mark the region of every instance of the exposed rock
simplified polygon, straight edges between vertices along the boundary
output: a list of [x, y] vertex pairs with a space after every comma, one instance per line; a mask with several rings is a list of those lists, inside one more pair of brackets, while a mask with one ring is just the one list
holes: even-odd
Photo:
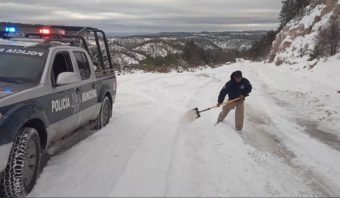
[[336, 0], [324, 0], [324, 3], [327, 7], [328, 8], [325, 10], [329, 11], [333, 11], [331, 10], [336, 6], [337, 2]]
[[284, 60], [282, 58], [278, 57], [275, 62], [276, 66], [278, 66], [284, 63]]

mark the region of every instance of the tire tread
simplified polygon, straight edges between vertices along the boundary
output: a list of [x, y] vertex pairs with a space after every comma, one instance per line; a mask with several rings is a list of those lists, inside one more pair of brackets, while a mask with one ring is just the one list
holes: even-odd
[[[23, 180], [24, 174], [25, 157], [27, 150], [28, 143], [31, 138], [38, 138], [36, 141], [40, 142], [38, 133], [35, 128], [23, 127], [20, 131], [14, 141], [8, 162], [7, 166], [4, 173], [3, 183], [3, 187], [2, 192], [3, 190], [4, 197], [8, 198], [17, 197], [23, 197], [27, 194]], [[39, 169], [40, 156], [37, 156], [38, 160], [37, 168]], [[32, 178], [36, 180], [38, 172]], [[40, 144], [37, 144], [39, 152], [40, 154]], [[33, 184], [36, 182], [34, 180]]]

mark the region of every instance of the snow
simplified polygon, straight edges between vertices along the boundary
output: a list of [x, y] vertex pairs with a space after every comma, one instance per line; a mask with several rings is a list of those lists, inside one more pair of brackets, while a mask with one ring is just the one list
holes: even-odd
[[5, 45], [9, 43], [9, 42], [10, 41], [6, 40], [0, 38], [0, 43], [1, 45]]
[[[325, 4], [319, 4], [321, 5], [317, 5], [315, 9], [313, 10], [312, 11], [309, 15], [304, 16], [300, 22], [300, 23], [304, 25], [305, 28], [311, 27], [312, 26], [314, 22], [316, 17], [319, 16], [321, 16], [322, 10], [323, 10], [327, 7], [326, 6]], [[309, 9], [311, 8], [307, 8], [307, 10]]]
[[114, 54], [114, 62], [120, 65], [135, 65], [139, 64], [138, 60], [137, 60], [134, 58], [122, 53], [118, 54]]
[[[116, 102], [113, 108], [113, 118], [108, 126], [85, 139], [68, 150], [51, 158], [42, 173], [30, 197], [96, 197], [131, 196], [146, 197], [174, 196], [178, 197], [189, 196], [197, 197], [238, 196], [254, 197], [271, 196], [283, 197], [340, 196], [340, 143], [339, 136], [340, 118], [339, 111], [340, 107], [339, 80], [338, 76], [340, 72], [339, 55], [320, 62], [312, 69], [295, 66], [277, 67], [272, 64], [252, 62], [241, 60], [234, 64], [195, 72], [160, 74], [140, 73], [118, 76], [118, 90]], [[240, 69], [251, 82], [254, 88], [250, 96], [246, 101], [245, 128], [241, 135], [234, 130], [234, 112], [230, 113], [226, 120], [217, 126], [213, 126], [220, 110], [216, 109], [203, 113], [201, 118], [190, 124], [182, 125], [179, 120], [184, 113], [195, 107], [202, 109], [216, 104], [218, 94], [232, 72]]]
[[255, 40], [239, 39], [229, 39], [231, 40], [223, 41], [218, 41], [220, 40], [213, 41], [214, 44], [219, 47], [226, 50], [247, 50], [251, 48], [253, 43], [255, 42]]
[[22, 41], [9, 40], [1, 39], [0, 37], [0, 45], [6, 45], [15, 46], [19, 46], [30, 47], [35, 46], [40, 43], [38, 42]]
[[146, 59], [146, 56], [143, 55], [138, 53], [135, 53], [135, 56], [138, 61], [141, 61]]
[[176, 54], [181, 53], [181, 51], [174, 48], [169, 45], [162, 42], [159, 42], [155, 43], [147, 43], [135, 48], [134, 50], [136, 51], [145, 53], [153, 57], [165, 57], [169, 55], [170, 54]]

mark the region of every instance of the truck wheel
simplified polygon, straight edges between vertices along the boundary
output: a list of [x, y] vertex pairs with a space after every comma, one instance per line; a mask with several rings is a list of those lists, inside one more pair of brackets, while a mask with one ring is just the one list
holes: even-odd
[[8, 163], [4, 173], [3, 189], [5, 197], [23, 197], [27, 194], [31, 192], [36, 181], [39, 173], [40, 161], [40, 151], [41, 153], [40, 141], [38, 133], [36, 129], [28, 127], [24, 127], [20, 129], [20, 130], [13, 144]]
[[102, 103], [101, 110], [96, 121], [96, 126], [94, 128], [97, 130], [101, 129], [109, 123], [111, 117], [112, 107], [111, 103], [108, 97], [105, 97]]
[[0, 175], [0, 197], [5, 197], [4, 189], [3, 182], [3, 175]]

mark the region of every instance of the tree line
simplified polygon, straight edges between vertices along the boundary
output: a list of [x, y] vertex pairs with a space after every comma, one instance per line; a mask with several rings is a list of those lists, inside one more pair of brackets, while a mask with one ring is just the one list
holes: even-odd
[[[242, 56], [253, 60], [261, 60], [266, 59], [270, 52], [272, 47], [272, 43], [275, 39], [276, 36], [285, 26], [288, 23], [293, 19], [297, 17], [303, 17], [305, 9], [308, 5], [314, 6], [324, 2], [322, 0], [282, 0], [282, 8], [279, 17], [280, 25], [277, 30], [273, 30], [268, 32], [262, 39], [255, 43], [252, 48], [247, 51], [242, 52]], [[332, 56], [340, 52], [340, 5], [336, 4], [337, 0], [334, 0], [336, 7], [330, 18], [329, 24], [322, 29], [319, 34], [316, 41], [316, 45], [314, 51], [310, 55], [310, 60], [316, 59], [316, 58]]]
[[337, 5], [331, 17], [330, 18], [329, 24], [323, 29], [321, 31], [317, 38], [317, 42], [315, 47], [314, 50], [310, 56], [310, 60], [316, 59], [316, 58], [332, 56], [340, 52], [340, 5]]

